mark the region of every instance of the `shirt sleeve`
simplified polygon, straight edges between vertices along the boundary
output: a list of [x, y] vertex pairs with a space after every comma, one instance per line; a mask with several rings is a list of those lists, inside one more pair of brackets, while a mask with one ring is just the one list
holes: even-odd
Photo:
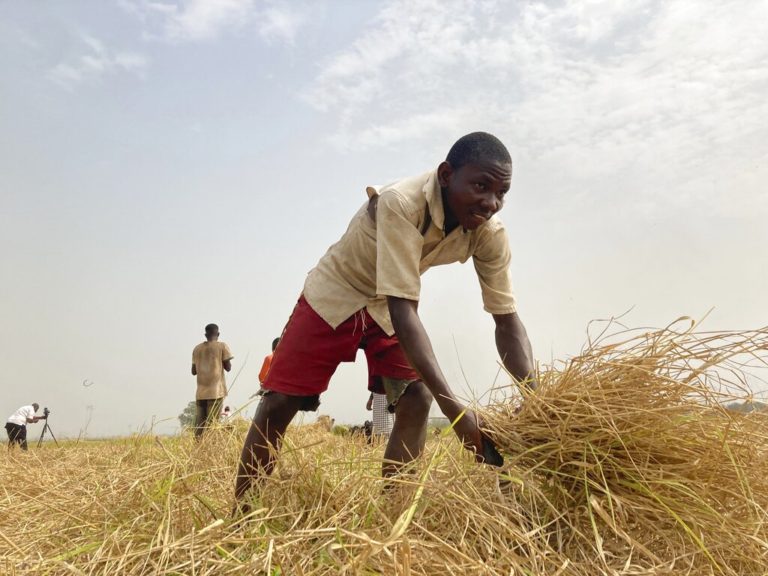
[[395, 190], [382, 192], [378, 200], [376, 222], [377, 234], [376, 289], [378, 295], [392, 296], [412, 300], [420, 300], [420, 266], [423, 238], [417, 226], [418, 215]]
[[226, 343], [222, 343], [222, 361], [225, 361], [230, 360], [233, 358], [233, 354], [232, 354], [230, 349]]
[[507, 232], [503, 225], [499, 222], [499, 226], [483, 230], [472, 258], [479, 281], [485, 310], [492, 314], [509, 314], [517, 311], [516, 299], [514, 295], [510, 270], [511, 254]]

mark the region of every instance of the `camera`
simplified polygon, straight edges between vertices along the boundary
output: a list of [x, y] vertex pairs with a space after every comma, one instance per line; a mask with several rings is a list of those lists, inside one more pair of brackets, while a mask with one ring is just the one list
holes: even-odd
[[46, 419], [47, 419], [50, 413], [50, 411], [46, 406], [43, 411], [43, 418]]

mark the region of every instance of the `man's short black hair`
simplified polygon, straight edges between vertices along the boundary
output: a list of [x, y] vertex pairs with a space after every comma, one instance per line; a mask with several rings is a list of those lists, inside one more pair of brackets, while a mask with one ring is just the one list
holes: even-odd
[[219, 328], [217, 324], [212, 323], [205, 326], [205, 333], [208, 334], [214, 334], [219, 332]]
[[280, 337], [278, 337], [274, 339], [272, 343], [272, 352], [273, 350], [273, 353], [277, 346], [280, 341]]
[[511, 164], [512, 160], [508, 150], [498, 138], [486, 132], [473, 132], [462, 137], [455, 142], [448, 153], [446, 160], [455, 171], [466, 164], [482, 162], [496, 162], [500, 164]]

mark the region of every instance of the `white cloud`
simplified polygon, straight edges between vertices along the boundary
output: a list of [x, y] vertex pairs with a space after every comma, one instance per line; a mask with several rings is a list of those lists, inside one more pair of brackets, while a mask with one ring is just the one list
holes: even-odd
[[[619, 1], [584, 0], [557, 4], [420, 0], [390, 2], [350, 47], [327, 61], [304, 96], [316, 109], [338, 116], [338, 130], [330, 140], [345, 147], [391, 146], [405, 140], [450, 138], [469, 130], [489, 127], [513, 145], [518, 158], [543, 174], [561, 173], [578, 192], [573, 201], [592, 201], [600, 194], [616, 194], [617, 174], [622, 174], [623, 193], [637, 193], [637, 204], [659, 208], [662, 204], [708, 202], [719, 211], [734, 199], [708, 197], [703, 191], [725, 166], [743, 182], [761, 163], [768, 149], [768, 99], [768, 43], [764, 43], [764, 22], [768, 21], [768, 2], [725, 1], [706, 3], [694, 1], [624, 3]], [[768, 203], [749, 192], [753, 207], [768, 211]]]
[[225, 29], [238, 28], [244, 25], [252, 15], [255, 5], [254, 0], [191, 0], [183, 3], [171, 6], [158, 3], [149, 3], [150, 8], [167, 17], [166, 24], [166, 32], [169, 39], [176, 40], [187, 40], [191, 41], [204, 40], [215, 38]]
[[122, 8], [140, 19], [145, 28], [145, 36], [152, 38], [159, 38], [172, 42], [191, 42], [212, 41], [228, 33], [240, 31], [250, 26], [254, 27], [259, 35], [267, 42], [279, 41], [292, 44], [299, 29], [306, 24], [309, 7], [295, 2], [283, 1], [231, 0], [119, 0]]
[[73, 60], [62, 62], [57, 65], [48, 72], [48, 78], [66, 89], [72, 90], [78, 85], [85, 81], [105, 75], [123, 72], [139, 73], [146, 68], [148, 62], [144, 55], [133, 52], [114, 52], [110, 50], [98, 39], [88, 35], [84, 35], [80, 38], [88, 50]]
[[302, 26], [306, 24], [307, 17], [306, 13], [294, 5], [284, 3], [270, 5], [260, 12], [258, 16], [258, 29], [261, 36], [268, 41], [278, 40], [289, 44], [293, 44], [297, 33]]

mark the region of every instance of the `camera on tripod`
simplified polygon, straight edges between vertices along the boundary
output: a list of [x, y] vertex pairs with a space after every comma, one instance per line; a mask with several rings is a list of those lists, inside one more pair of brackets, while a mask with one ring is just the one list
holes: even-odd
[[48, 418], [50, 411], [46, 406], [43, 411], [41, 418], [45, 420], [45, 424], [42, 430], [37, 446], [39, 449], [42, 444], [43, 439], [46, 432], [48, 432], [58, 448], [58, 443], [48, 422]]

